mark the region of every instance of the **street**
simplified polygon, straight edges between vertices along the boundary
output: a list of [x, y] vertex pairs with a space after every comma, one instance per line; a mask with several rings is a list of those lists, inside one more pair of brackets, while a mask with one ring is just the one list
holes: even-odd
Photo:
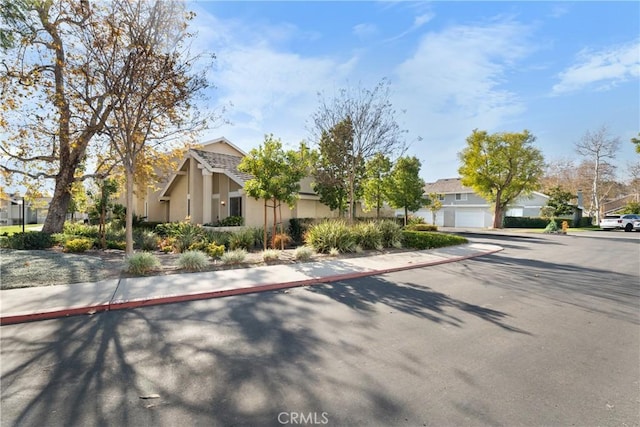
[[148, 426], [378, 425], [382, 426], [537, 425], [628, 426], [640, 424], [640, 233], [599, 233], [580, 235], [468, 235], [470, 241], [496, 244], [505, 248], [501, 253], [460, 262], [325, 285], [15, 325], [0, 328], [1, 426], [74, 426], [113, 425]]

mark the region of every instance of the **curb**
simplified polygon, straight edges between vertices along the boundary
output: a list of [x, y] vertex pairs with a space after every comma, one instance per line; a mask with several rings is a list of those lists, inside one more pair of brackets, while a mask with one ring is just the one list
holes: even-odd
[[469, 255], [460, 256], [438, 260], [400, 266], [383, 269], [341, 274], [297, 281], [255, 285], [250, 287], [190, 294], [162, 296], [154, 298], [142, 299], [111, 301], [109, 303], [34, 313], [11, 315], [0, 317], [0, 326], [10, 325], [30, 322], [83, 315], [91, 315], [101, 312], [122, 310], [175, 303], [186, 302], [263, 292], [329, 283], [378, 275], [407, 270], [456, 262], [496, 253], [503, 250], [502, 247]]

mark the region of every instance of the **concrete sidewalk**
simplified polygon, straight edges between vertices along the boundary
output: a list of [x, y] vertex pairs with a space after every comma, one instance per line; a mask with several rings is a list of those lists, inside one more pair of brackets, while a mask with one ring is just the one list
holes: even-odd
[[106, 311], [243, 294], [332, 282], [457, 261], [493, 253], [503, 249], [499, 246], [475, 243], [429, 250], [329, 260], [313, 262], [195, 273], [176, 274], [107, 280], [99, 282], [5, 290], [0, 291], [0, 324], [4, 325]]

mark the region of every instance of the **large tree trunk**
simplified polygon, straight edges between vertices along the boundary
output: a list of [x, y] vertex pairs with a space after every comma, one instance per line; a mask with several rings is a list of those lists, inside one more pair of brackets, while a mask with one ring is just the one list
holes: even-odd
[[74, 181], [74, 175], [75, 167], [64, 168], [56, 177], [54, 192], [42, 230], [44, 233], [62, 233], [68, 208], [71, 198], [71, 186]]
[[493, 228], [496, 229], [501, 229], [503, 225], [503, 212], [504, 208], [499, 200], [497, 200], [494, 212], [493, 224]]
[[133, 171], [126, 167], [125, 175], [126, 183], [126, 200], [125, 223], [125, 236], [126, 244], [125, 253], [127, 256], [132, 255], [134, 251], [133, 246], [133, 206], [134, 180]]

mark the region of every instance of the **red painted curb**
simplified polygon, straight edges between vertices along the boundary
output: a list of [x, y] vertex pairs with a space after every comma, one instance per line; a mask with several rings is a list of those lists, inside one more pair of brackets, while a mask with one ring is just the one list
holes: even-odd
[[283, 282], [259, 285], [243, 288], [182, 295], [174, 295], [155, 298], [118, 301], [112, 301], [107, 304], [66, 309], [20, 315], [12, 315], [0, 317], [0, 326], [80, 315], [93, 314], [99, 312], [121, 310], [150, 306], [209, 299], [246, 294], [262, 292], [341, 281], [360, 278], [419, 268], [450, 263], [492, 254], [504, 249], [500, 248], [494, 250], [468, 255], [414, 264], [408, 264], [401, 266], [384, 269], [355, 272], [291, 282]]
[[23, 323], [35, 321], [46, 320], [72, 316], [94, 314], [100, 312], [104, 312], [109, 310], [109, 303], [97, 305], [62, 309], [45, 312], [41, 312], [25, 314], [11, 315], [0, 317], [0, 326]]

